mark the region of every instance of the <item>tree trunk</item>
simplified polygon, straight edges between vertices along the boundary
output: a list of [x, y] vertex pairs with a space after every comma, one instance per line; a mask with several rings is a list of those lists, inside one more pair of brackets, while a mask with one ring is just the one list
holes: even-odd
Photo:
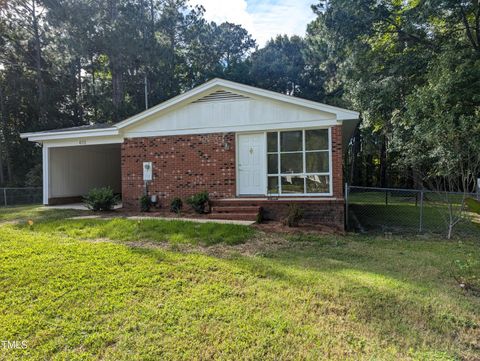
[[[109, 67], [111, 72], [112, 78], [112, 93], [113, 115], [113, 121], [115, 122], [120, 121], [120, 111], [124, 96], [123, 91], [123, 75], [121, 63], [121, 56], [118, 52], [115, 47], [112, 47], [109, 55]], [[117, 1], [110, 0], [108, 4], [110, 16], [110, 21], [112, 26], [116, 26], [114, 24], [118, 17]]]
[[42, 73], [42, 64], [41, 45], [37, 14], [36, 13], [36, 0], [32, 0], [32, 6], [31, 11], [33, 31], [34, 35], [35, 55], [35, 64], [37, 83], [37, 113], [38, 121], [41, 122], [44, 118], [45, 114], [44, 110], [45, 102], [45, 94]]
[[77, 60], [77, 77], [76, 75], [77, 81], [77, 85], [76, 89], [77, 97], [76, 101], [77, 113], [77, 121], [81, 124], [83, 124], [83, 108], [81, 103], [83, 91], [82, 90], [81, 65], [81, 61], [79, 57]]
[[112, 75], [112, 92], [113, 114], [113, 121], [116, 122], [120, 121], [120, 112], [121, 106], [123, 102], [123, 78], [122, 71], [115, 56], [110, 58], [110, 68]]
[[387, 140], [385, 135], [382, 135], [382, 140], [380, 152], [380, 186], [383, 188], [387, 186]]
[[2, 144], [4, 140], [3, 133], [4, 126], [7, 122], [7, 117], [5, 103], [3, 95], [3, 90], [0, 85], [0, 110], [1, 114], [0, 121], [1, 121], [0, 128], [0, 184], [3, 185], [5, 184], [5, 181], [3, 165], [3, 159], [4, 153], [2, 149]]
[[351, 151], [351, 160], [349, 178], [348, 183], [351, 185], [357, 184], [358, 181], [360, 177], [360, 174], [358, 173], [357, 160], [358, 154], [360, 154], [360, 140], [361, 142], [359, 127], [357, 126], [354, 131], [354, 133]]
[[90, 61], [91, 61], [92, 73], [92, 94], [93, 96], [92, 103], [94, 110], [94, 118], [95, 124], [98, 120], [98, 105], [96, 95], [96, 89], [95, 70], [95, 65], [94, 61], [93, 56], [91, 56]]

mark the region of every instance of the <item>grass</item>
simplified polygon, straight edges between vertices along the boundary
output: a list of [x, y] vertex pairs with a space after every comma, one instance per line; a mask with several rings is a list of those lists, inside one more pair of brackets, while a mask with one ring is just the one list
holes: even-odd
[[36, 205], [35, 206], [30, 205], [26, 206], [0, 207], [0, 224], [5, 222], [35, 220], [36, 221], [44, 221], [60, 219], [82, 215], [87, 215], [91, 213], [87, 211], [68, 209], [54, 209]]
[[94, 242], [98, 232], [88, 228], [101, 228], [106, 238], [115, 239], [117, 230], [128, 225], [105, 222], [71, 222], [61, 230], [61, 220], [44, 220], [36, 221], [32, 228], [13, 224], [3, 224], [0, 230], [0, 340], [26, 340], [28, 347], [23, 350], [0, 349], [0, 359], [57, 360], [129, 360], [254, 359], [271, 360], [276, 359], [391, 360], [404, 359], [427, 360], [474, 360], [480, 358], [480, 298], [460, 290], [449, 273], [452, 262], [469, 254], [480, 258], [480, 246], [473, 241], [453, 242], [408, 238], [387, 240], [377, 237], [298, 235], [288, 237], [287, 248], [273, 249], [257, 257], [238, 255], [219, 258], [202, 253], [182, 253], [167, 249], [136, 247], [116, 242]]
[[[109, 220], [94, 219], [82, 220], [68, 220], [42, 221], [34, 224], [31, 228], [38, 232], [74, 237], [80, 239], [94, 239], [105, 238], [118, 241], [148, 241], [200, 245], [207, 246], [220, 243], [230, 245], [239, 244], [252, 237], [255, 233], [252, 228], [239, 225], [211, 223], [199, 223], [175, 220], [161, 221], [152, 219], [136, 220], [117, 218]], [[19, 227], [29, 227], [26, 223]]]

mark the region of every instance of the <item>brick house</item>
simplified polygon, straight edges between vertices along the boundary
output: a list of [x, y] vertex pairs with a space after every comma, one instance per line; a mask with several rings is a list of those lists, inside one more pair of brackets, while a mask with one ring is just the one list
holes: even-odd
[[200, 86], [116, 124], [104, 124], [21, 134], [22, 138], [43, 144], [43, 200], [45, 205], [76, 202], [93, 187], [109, 186], [122, 195], [123, 208], [138, 209], [139, 198], [146, 192], [157, 197], [159, 207], [168, 209], [171, 200], [175, 197], [185, 198], [193, 194], [207, 190], [213, 202], [213, 217], [235, 216], [243, 218], [249, 207], [261, 207], [267, 219], [281, 219], [291, 203], [299, 203], [305, 211], [305, 217], [309, 222], [328, 224], [343, 229], [344, 211], [342, 157], [344, 148], [358, 122], [359, 113], [220, 79], [214, 79]]

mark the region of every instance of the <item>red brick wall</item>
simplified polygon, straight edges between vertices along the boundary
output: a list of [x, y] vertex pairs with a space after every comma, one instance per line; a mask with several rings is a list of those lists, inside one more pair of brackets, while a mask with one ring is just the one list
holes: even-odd
[[343, 155], [342, 132], [342, 128], [341, 124], [336, 126], [332, 127], [331, 136], [332, 134], [332, 164], [333, 192], [333, 196], [337, 198], [343, 198], [343, 190], [344, 186], [343, 181]]
[[125, 208], [139, 208], [139, 199], [144, 192], [143, 177], [143, 162], [153, 162], [153, 180], [149, 185], [149, 194], [158, 194], [162, 208], [168, 208], [171, 200], [175, 197], [185, 198], [201, 191], [208, 191], [211, 198], [230, 198], [235, 196], [236, 192], [235, 179], [235, 133], [218, 133], [214, 134], [154, 137], [125, 139], [122, 148], [122, 200]]
[[[214, 134], [134, 138], [126, 139], [122, 145], [122, 195], [124, 207], [135, 209], [139, 207], [139, 199], [144, 192], [143, 177], [143, 162], [151, 161], [153, 165], [153, 181], [149, 183], [149, 194], [158, 194], [162, 207], [168, 208], [171, 200], [175, 197], [185, 198], [201, 191], [208, 191], [212, 199], [233, 198], [236, 194], [235, 153], [235, 133], [216, 133]], [[342, 126], [333, 126], [332, 131], [333, 197], [343, 199], [343, 171]]]

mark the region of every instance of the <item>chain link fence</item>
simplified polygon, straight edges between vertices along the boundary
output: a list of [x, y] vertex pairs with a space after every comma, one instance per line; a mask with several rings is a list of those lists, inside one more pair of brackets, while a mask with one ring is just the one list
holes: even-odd
[[22, 205], [37, 204], [41, 204], [43, 199], [43, 191], [41, 187], [26, 187], [22, 188], [0, 188], [0, 206], [7, 206]]
[[346, 226], [349, 231], [400, 234], [428, 234], [447, 235], [450, 220], [449, 216], [453, 214], [453, 219], [458, 220], [453, 229], [453, 234], [459, 236], [480, 237], [480, 216], [468, 211], [464, 201], [466, 197], [478, 199], [479, 194], [470, 193], [438, 192], [423, 190], [347, 186], [345, 190], [346, 206]]

